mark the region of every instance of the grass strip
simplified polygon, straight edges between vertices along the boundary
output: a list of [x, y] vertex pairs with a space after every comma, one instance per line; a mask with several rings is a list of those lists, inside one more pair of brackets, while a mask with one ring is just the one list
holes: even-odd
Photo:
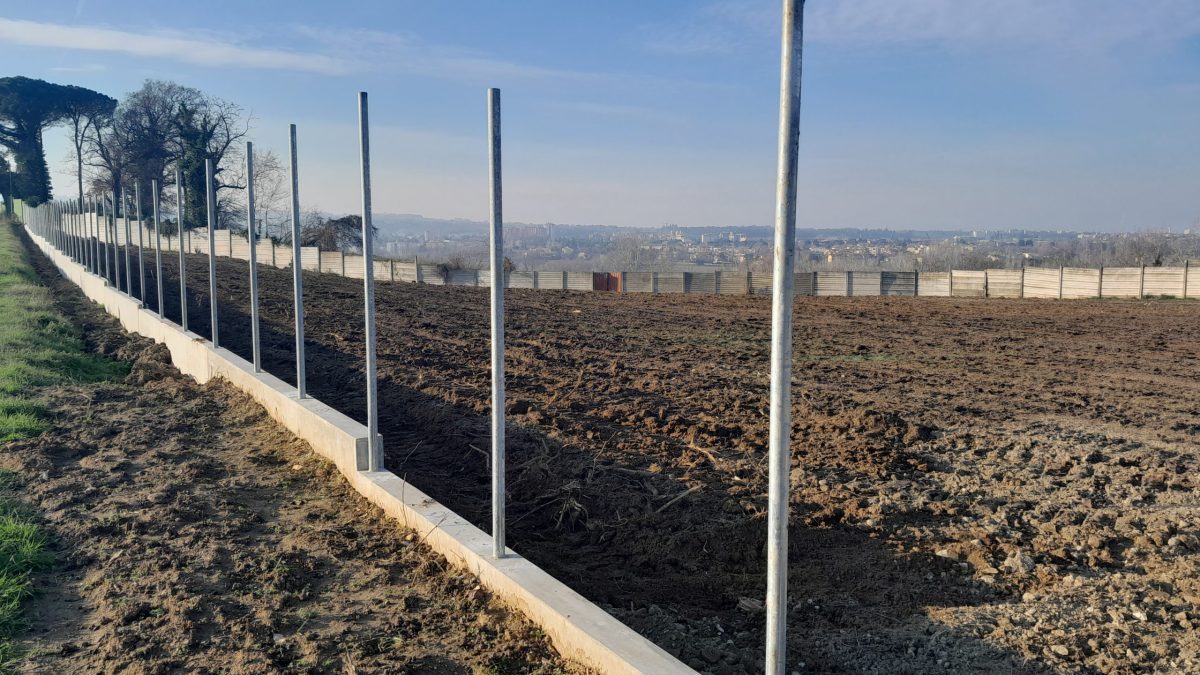
[[123, 377], [128, 371], [129, 365], [87, 353], [78, 331], [69, 321], [55, 310], [49, 290], [43, 286], [31, 265], [13, 223], [4, 221], [0, 226], [0, 443], [38, 435], [47, 428], [48, 412], [44, 406], [27, 398], [35, 388], [62, 384], [95, 382]]
[[[49, 427], [50, 412], [44, 404], [31, 398], [40, 387], [77, 383], [91, 383], [123, 377], [128, 371], [129, 365], [88, 353], [78, 329], [55, 308], [49, 289], [43, 285], [33, 267], [14, 223], [0, 220], [0, 444], [41, 434]], [[20, 481], [15, 473], [0, 470], [0, 672], [7, 672], [19, 655], [14, 639], [27, 625], [22, 603], [34, 593], [33, 576], [54, 564], [48, 545], [48, 535], [39, 525], [35, 516], [19, 499]]]
[[27, 626], [22, 603], [33, 594], [32, 575], [52, 567], [54, 559], [48, 547], [49, 539], [47, 533], [41, 528], [25, 506], [17, 499], [18, 479], [12, 472], [0, 471], [0, 672], [5, 672], [19, 654], [13, 638]]

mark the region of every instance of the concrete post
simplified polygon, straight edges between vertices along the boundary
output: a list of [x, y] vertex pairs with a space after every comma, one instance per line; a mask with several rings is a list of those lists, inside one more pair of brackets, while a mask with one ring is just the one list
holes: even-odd
[[1142, 264], [1140, 269], [1139, 286], [1139, 299], [1145, 299], [1144, 286], [1146, 265]]

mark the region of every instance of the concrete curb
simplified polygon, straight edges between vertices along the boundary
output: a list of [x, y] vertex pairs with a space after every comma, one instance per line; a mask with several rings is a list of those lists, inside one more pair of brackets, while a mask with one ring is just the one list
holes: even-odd
[[315, 399], [298, 399], [295, 388], [267, 373], [254, 373], [252, 364], [225, 349], [215, 349], [200, 336], [163, 319], [66, 256], [27, 228], [29, 236], [67, 279], [120, 320], [125, 329], [166, 345], [177, 368], [202, 384], [217, 376], [225, 379], [263, 405], [269, 415], [336, 465], [354, 488], [394, 518], [418, 532], [434, 551], [479, 577], [483, 585], [542, 628], [563, 656], [606, 673], [668, 675], [695, 672], [515, 552], [498, 561], [491, 557], [491, 537], [391, 472], [364, 472], [357, 470], [366, 453], [367, 431], [364, 426]]

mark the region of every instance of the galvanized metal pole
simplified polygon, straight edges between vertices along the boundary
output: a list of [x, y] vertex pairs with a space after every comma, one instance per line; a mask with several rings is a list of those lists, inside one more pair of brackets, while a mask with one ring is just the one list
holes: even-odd
[[501, 150], [501, 98], [499, 89], [489, 88], [487, 92], [489, 151], [490, 245], [491, 392], [492, 398], [491, 424], [492, 512], [493, 555], [497, 558], [504, 557], [506, 546], [505, 432], [504, 317], [504, 273]]
[[110, 269], [113, 285], [119, 292], [120, 288], [118, 264], [119, 260], [118, 255], [118, 248], [116, 240], [118, 211], [117, 193], [115, 187], [111, 193], [110, 216], [106, 224], [108, 230], [106, 234], [108, 254], [111, 255], [111, 262]]
[[96, 197], [91, 197], [91, 217], [88, 229], [88, 246], [91, 251], [91, 273], [100, 276], [100, 198]]
[[69, 220], [69, 228], [72, 257], [75, 262], [82, 264], [82, 254], [79, 235], [79, 225], [80, 221], [79, 212], [79, 205], [76, 199], [73, 198], [67, 201], [67, 209]]
[[176, 170], [177, 233], [178, 253], [181, 314], [181, 328], [186, 332], [188, 328], [188, 317], [186, 275], [185, 236], [184, 218], [185, 206], [183, 195], [183, 174], [181, 170]]
[[362, 243], [364, 262], [364, 311], [366, 346], [366, 357], [365, 370], [367, 391], [368, 445], [368, 467], [370, 471], [381, 471], [384, 465], [378, 434], [378, 417], [376, 353], [375, 308], [373, 266], [370, 169], [368, 103], [367, 92], [359, 92], [359, 115], [362, 205]]
[[65, 201], [64, 209], [66, 220], [67, 239], [69, 254], [73, 261], [79, 262], [78, 246], [77, 227], [76, 206], [73, 199]]
[[145, 231], [140, 199], [140, 181], [135, 182], [135, 213], [137, 220], [139, 239], [138, 255], [139, 263], [139, 292], [142, 303], [144, 306], [146, 297], [145, 286], [145, 262], [144, 258], [145, 246]]
[[91, 225], [89, 229], [89, 237], [93, 237], [90, 245], [92, 249], [92, 270], [93, 274], [100, 275], [99, 266], [99, 232], [100, 212], [99, 205], [95, 197], [92, 197], [89, 206]]
[[123, 214], [123, 221], [125, 230], [124, 249], [125, 274], [126, 286], [126, 294], [132, 298], [132, 272], [130, 251], [131, 233], [131, 228], [129, 216], [129, 207], [127, 191], [123, 188], [121, 195], [121, 206]]
[[303, 288], [301, 236], [300, 229], [300, 210], [298, 190], [298, 162], [296, 125], [292, 123], [289, 128], [292, 245], [293, 253], [293, 279], [295, 326], [296, 378], [298, 398], [306, 398], [306, 389]]
[[772, 308], [771, 380], [770, 392], [767, 598], [765, 673], [769, 675], [784, 675], [786, 666], [786, 641], [788, 560], [789, 488], [791, 431], [792, 317], [793, 308], [797, 165], [801, 88], [804, 0], [784, 0], [780, 90], [780, 101]]
[[212, 159], [205, 159], [206, 181], [208, 241], [208, 249], [210, 300], [211, 338], [214, 349], [219, 347], [218, 308], [216, 273], [215, 233], [217, 222], [214, 171]]
[[101, 196], [100, 203], [100, 217], [97, 222], [97, 247], [98, 253], [102, 253], [101, 260], [103, 276], [106, 280], [109, 277], [108, 266], [108, 248], [106, 240], [102, 245], [101, 239], [107, 240], [108, 219], [106, 202]]
[[155, 273], [157, 296], [157, 308], [160, 318], [165, 318], [164, 303], [164, 289], [162, 267], [161, 231], [160, 208], [160, 189], [157, 179], [151, 179], [151, 186], [153, 197], [153, 222], [155, 241]]
[[261, 371], [258, 280], [257, 273], [257, 240], [255, 232], [255, 222], [253, 144], [248, 141], [246, 145], [247, 225], [247, 237], [249, 248], [249, 270], [252, 334], [252, 360], [255, 373]]

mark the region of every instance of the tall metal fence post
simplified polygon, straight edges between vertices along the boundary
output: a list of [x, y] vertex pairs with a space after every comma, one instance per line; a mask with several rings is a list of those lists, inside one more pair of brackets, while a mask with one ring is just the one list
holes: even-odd
[[1139, 286], [1139, 299], [1145, 299], [1145, 274], [1146, 266], [1143, 262], [1140, 269]]
[[1188, 290], [1190, 259], [1186, 259], [1184, 266], [1183, 281], [1182, 298], [1187, 300], [1188, 294]]
[[[88, 262], [90, 263], [91, 273], [96, 275], [100, 275], [100, 205], [96, 204], [96, 198], [92, 197], [88, 203]], [[91, 234], [95, 232], [95, 237]]]
[[107, 280], [109, 276], [108, 265], [108, 247], [106, 241], [101, 242], [101, 239], [107, 240], [108, 236], [108, 223], [107, 206], [102, 196], [100, 202], [100, 217], [97, 222], [97, 252], [102, 254], [100, 262], [102, 263], [103, 271], [103, 277]]
[[1061, 300], [1063, 299], [1063, 294], [1064, 280], [1065, 266], [1060, 266], [1059, 274], [1058, 295], [1058, 299]]
[[206, 196], [208, 239], [209, 282], [210, 290], [210, 307], [211, 339], [214, 349], [219, 348], [218, 307], [216, 272], [216, 257], [215, 234], [217, 222], [214, 167], [212, 158], [205, 160], [206, 182]]
[[300, 208], [298, 190], [298, 161], [296, 124], [290, 124], [289, 129], [292, 247], [293, 251], [293, 277], [295, 329], [296, 375], [298, 397], [304, 399], [306, 394], [303, 285], [302, 252], [300, 226]]
[[155, 240], [155, 273], [157, 296], [157, 308], [160, 318], [165, 318], [164, 301], [164, 288], [162, 266], [161, 230], [160, 209], [160, 187], [157, 179], [151, 179], [151, 186], [153, 201], [153, 224]]
[[132, 297], [132, 273], [130, 249], [131, 238], [131, 226], [129, 216], [129, 207], [127, 190], [123, 188], [121, 194], [121, 207], [125, 232], [124, 245], [124, 255], [126, 290], [128, 296]]
[[797, 168], [801, 90], [804, 0], [783, 0], [783, 15], [778, 154], [772, 307], [768, 512], [765, 672], [769, 675], [784, 675], [786, 664], [789, 498], [791, 426], [792, 318], [793, 306]]
[[504, 362], [505, 346], [504, 323], [504, 267], [502, 199], [501, 126], [501, 95], [499, 89], [489, 88], [487, 92], [488, 112], [490, 224], [490, 317], [491, 339], [491, 384], [492, 408], [491, 412], [492, 518], [493, 552], [495, 559], [504, 557], [506, 548], [505, 427], [505, 383]]
[[381, 471], [384, 465], [378, 430], [378, 413], [376, 359], [375, 304], [372, 258], [372, 233], [368, 103], [367, 92], [359, 92], [359, 115], [362, 205], [362, 243], [364, 262], [364, 311], [366, 346], [366, 368], [368, 436], [368, 471]]
[[252, 360], [255, 373], [262, 371], [261, 360], [259, 314], [259, 302], [257, 264], [257, 240], [255, 230], [255, 210], [253, 144], [249, 140], [246, 144], [246, 158], [247, 234], [248, 248], [251, 317]]
[[182, 171], [176, 170], [176, 200], [177, 212], [176, 216], [179, 277], [181, 314], [181, 328], [186, 332], [188, 328], [187, 288], [186, 281], [185, 230], [185, 224], [184, 220], [185, 206], [183, 191], [183, 176]]
[[73, 261], [79, 262], [77, 228], [78, 222], [77, 218], [75, 201], [72, 199], [66, 201], [64, 205], [64, 211], [66, 215], [66, 224], [69, 255]]
[[140, 198], [140, 180], [135, 183], [135, 213], [137, 220], [139, 239], [138, 251], [139, 271], [139, 285], [140, 299], [145, 306], [146, 293], [145, 288], [145, 262], [144, 258], [145, 246], [145, 230]]
[[84, 245], [83, 230], [85, 219], [84, 202], [80, 199], [72, 199], [73, 207], [73, 225], [75, 241], [75, 248], [77, 261], [82, 266], [86, 267], [87, 262], [86, 257], [86, 253]]
[[112, 275], [112, 282], [116, 290], [120, 291], [119, 250], [119, 246], [117, 242], [118, 218], [118, 208], [117, 193], [114, 188], [111, 197], [111, 205], [110, 218], [107, 224], [109, 230], [106, 235], [109, 240], [109, 250], [112, 258], [110, 270]]
[[86, 269], [87, 265], [86, 251], [84, 246], [83, 231], [85, 219], [84, 202], [78, 198], [71, 199], [73, 216], [74, 243], [77, 262]]

